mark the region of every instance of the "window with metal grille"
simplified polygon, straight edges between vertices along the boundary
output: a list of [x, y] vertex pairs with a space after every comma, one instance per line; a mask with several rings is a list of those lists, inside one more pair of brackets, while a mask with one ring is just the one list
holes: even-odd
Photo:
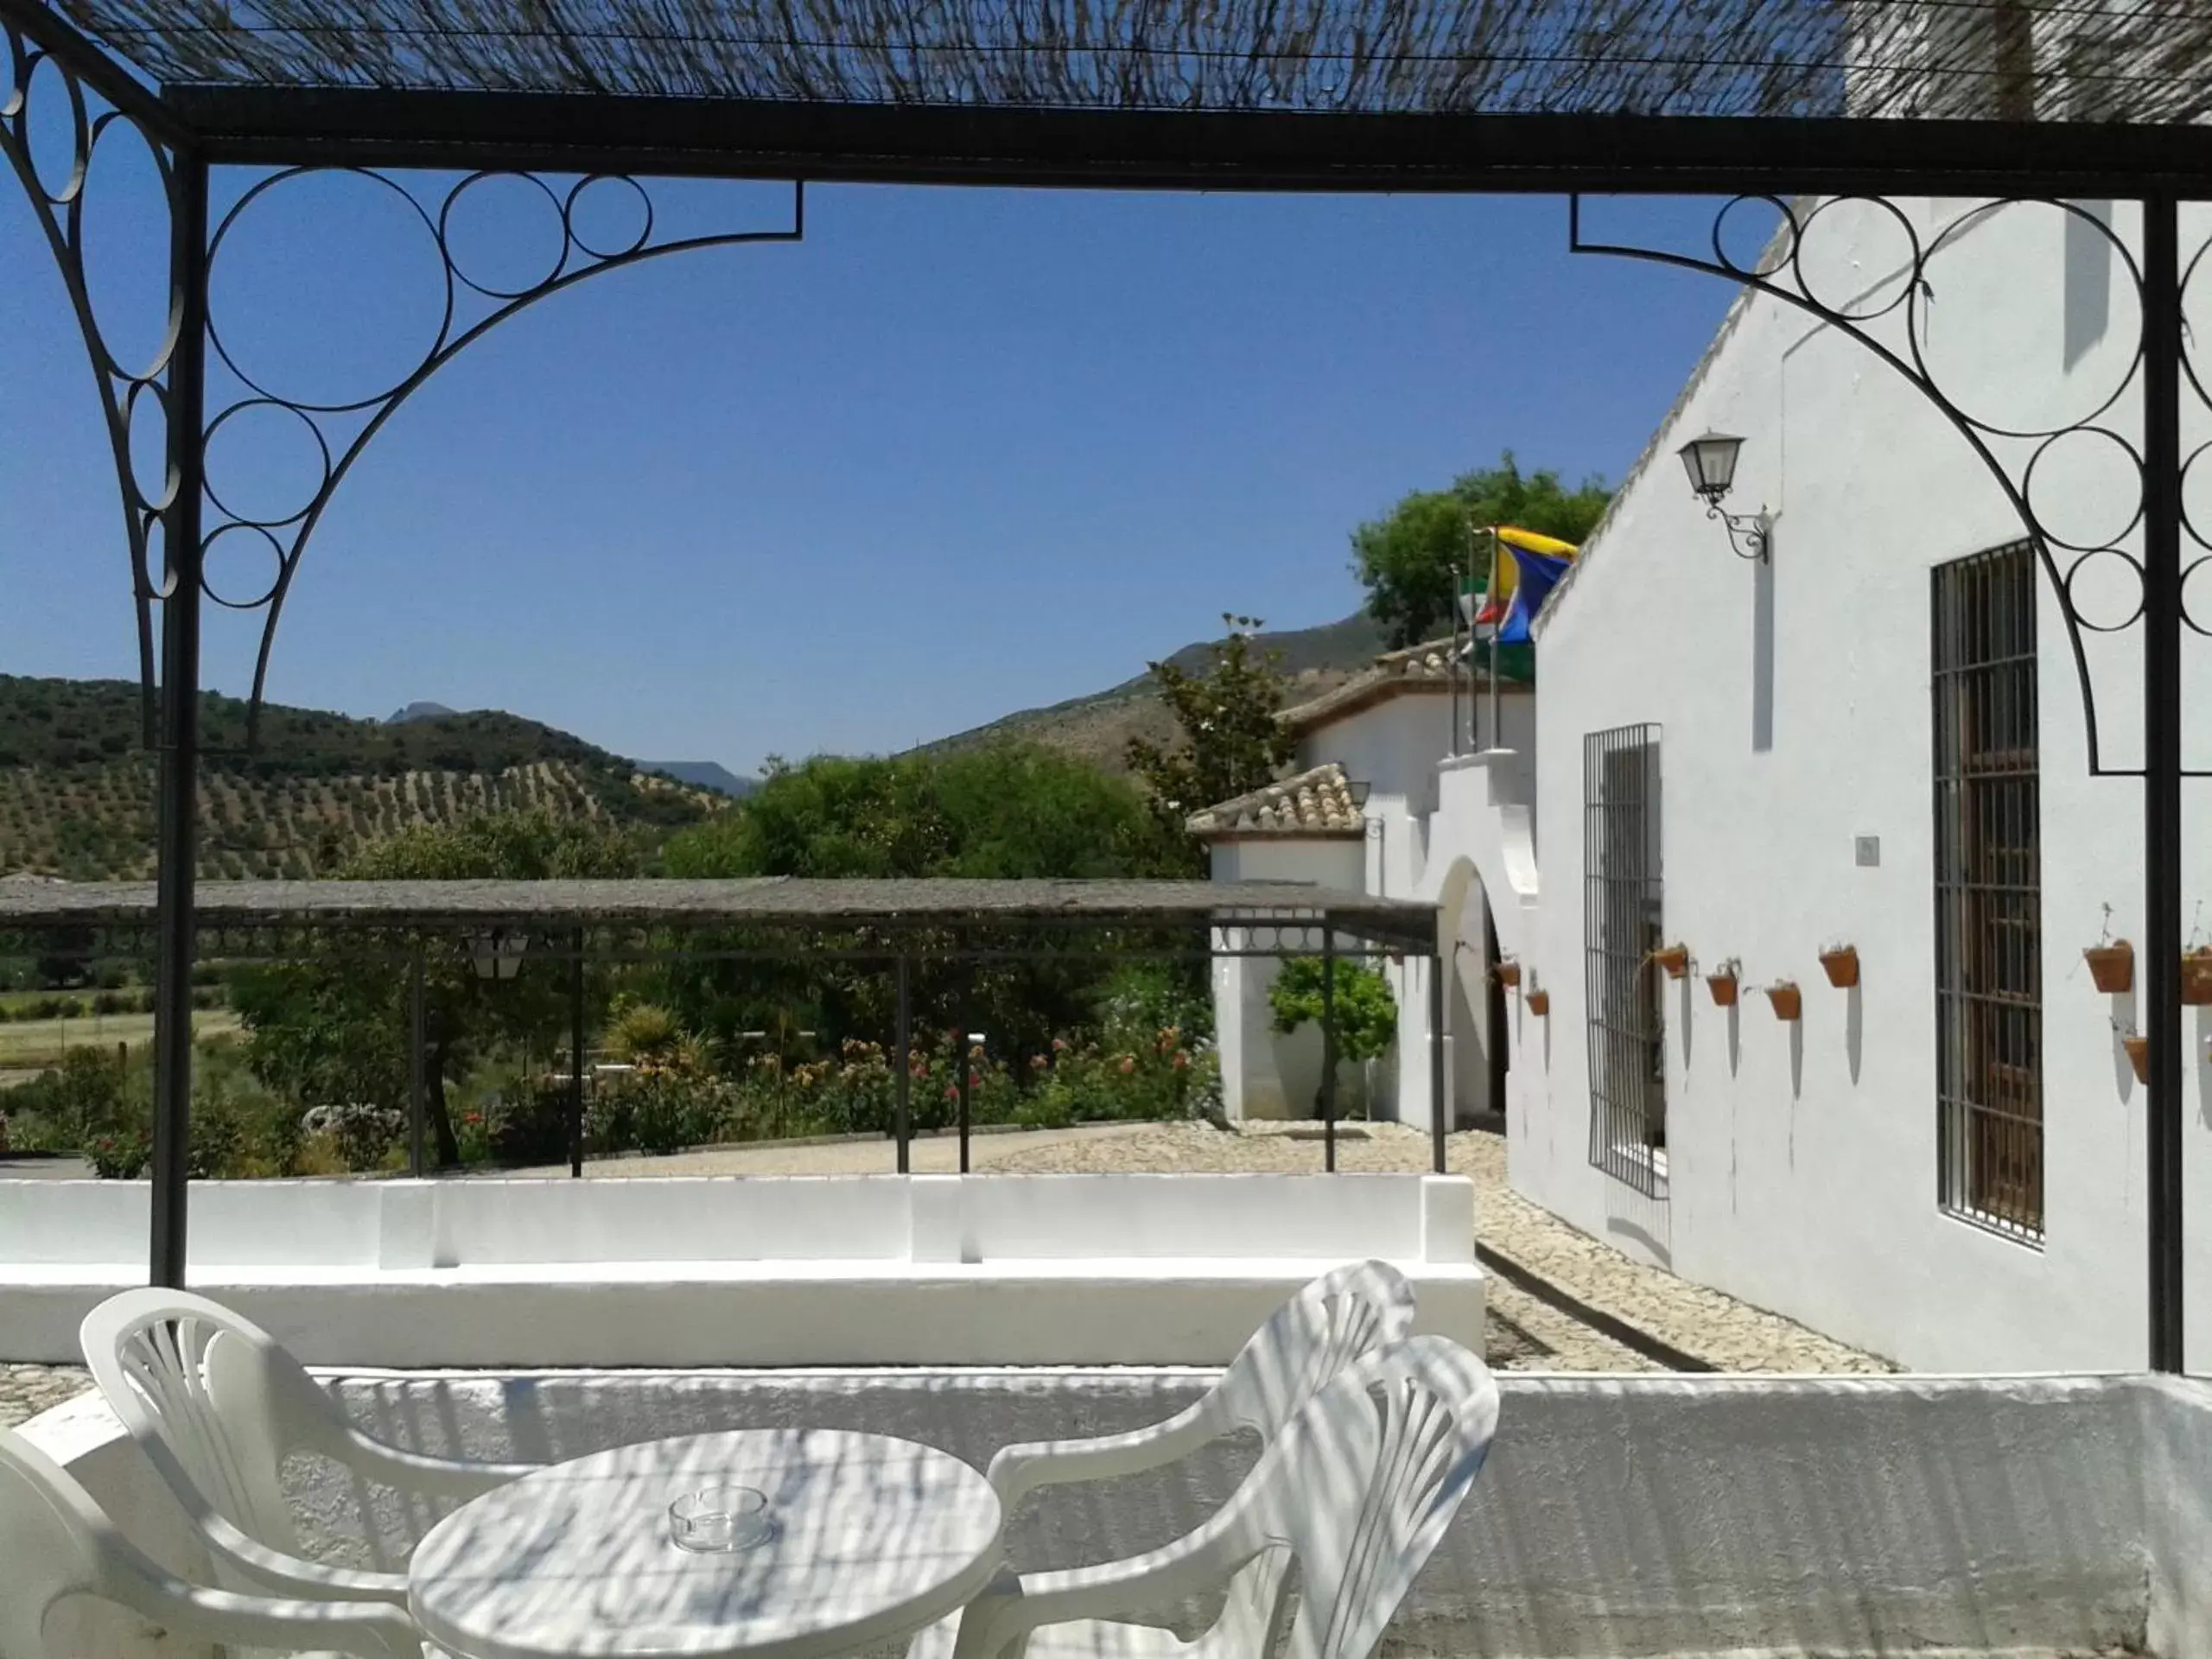
[[2035, 558], [2024, 542], [1936, 568], [1932, 576], [1939, 1196], [1945, 1210], [2024, 1241], [2044, 1235], [2040, 977], [2040, 850]]
[[1655, 1197], [1665, 1191], [1665, 1104], [1662, 971], [1654, 959], [1662, 940], [1660, 727], [1644, 723], [1590, 734], [1585, 739], [1586, 990], [1591, 1101], [1591, 1162], [1608, 1173]]

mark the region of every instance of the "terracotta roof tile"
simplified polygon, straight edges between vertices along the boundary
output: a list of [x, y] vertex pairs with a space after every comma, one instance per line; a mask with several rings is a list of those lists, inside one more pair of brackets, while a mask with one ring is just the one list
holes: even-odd
[[1204, 838], [1253, 836], [1356, 836], [1364, 832], [1364, 814], [1352, 798], [1350, 782], [1340, 763], [1331, 762], [1202, 810], [1185, 821], [1191, 834]]

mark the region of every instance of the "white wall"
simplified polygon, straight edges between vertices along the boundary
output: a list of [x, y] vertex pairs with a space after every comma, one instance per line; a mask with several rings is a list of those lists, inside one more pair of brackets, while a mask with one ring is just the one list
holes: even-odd
[[[1473, 1265], [1474, 1189], [1464, 1178], [1379, 1175], [989, 1175], [194, 1183], [188, 1278], [194, 1287], [230, 1301], [314, 1362], [399, 1365], [1220, 1363], [1272, 1307], [1330, 1264], [1372, 1256], [1393, 1262], [1414, 1281], [1435, 1330], [1479, 1343], [1484, 1277]], [[106, 1294], [145, 1280], [146, 1184], [0, 1180], [0, 1360], [74, 1361], [79, 1322]]]
[[[1697, 1652], [2202, 1652], [2212, 1611], [2202, 1562], [2204, 1450], [2212, 1414], [2204, 1384], [2143, 1379], [1602, 1378], [1506, 1375], [1494, 1452], [1450, 1530], [1400, 1610], [1384, 1652], [1618, 1658]], [[1120, 1432], [1159, 1421], [1198, 1396], [1211, 1374], [1185, 1370], [877, 1370], [356, 1375], [331, 1381], [349, 1414], [378, 1437], [419, 1450], [491, 1458], [556, 1459], [638, 1440], [745, 1425], [821, 1427], [892, 1433], [942, 1447], [982, 1467], [1001, 1444]], [[1166, 1543], [1211, 1514], [1249, 1466], [1250, 1447], [1232, 1439], [1153, 1475], [1040, 1493], [1008, 1516], [1009, 1560], [1025, 1570], [1107, 1560]], [[433, 1516], [376, 1503], [319, 1459], [288, 1470], [303, 1538], [317, 1553], [356, 1564], [396, 1567]], [[78, 1438], [87, 1482], [136, 1534], [149, 1481], [132, 1478], [113, 1441], [91, 1452]], [[1161, 1608], [1188, 1632], [1201, 1611]], [[166, 1546], [174, 1529], [156, 1515], [155, 1538]], [[86, 1654], [150, 1651], [94, 1644]]]
[[[1225, 1115], [1231, 1120], [1312, 1118], [1322, 1071], [1322, 1043], [1319, 1028], [1310, 1025], [1287, 1035], [1274, 1032], [1268, 996], [1281, 966], [1277, 957], [1216, 955], [1212, 966], [1214, 1003]], [[1211, 849], [1211, 873], [1215, 880], [1293, 880], [1344, 892], [1361, 892], [1364, 843], [1357, 838], [1257, 836], [1215, 842]], [[1227, 949], [1267, 949], [1282, 941], [1229, 929], [1221, 940]], [[1348, 1065], [1338, 1071], [1338, 1101], [1347, 1103], [1357, 1099], [1362, 1079]], [[1306, 946], [1318, 953], [1321, 942], [1318, 931]]]
[[[2098, 995], [2080, 958], [2111, 912], [2113, 933], [2143, 941], [2140, 787], [2088, 774], [2084, 715], [2060, 607], [2047, 582], [2039, 589], [2045, 1240], [2031, 1249], [1944, 1215], [1937, 1194], [1929, 622], [1931, 565], [2018, 539], [2020, 524], [1969, 448], [1916, 391], [1861, 347], [1782, 304], [1748, 302], [1540, 630], [1541, 892], [1529, 957], [1554, 998], [1548, 1023], [1516, 1014], [1513, 1183], [1580, 1227], [1625, 1249], [1920, 1369], [2131, 1366], [2145, 1357], [2144, 1104], [2112, 1026], [2134, 1019], [2133, 1001]], [[1656, 1204], [1591, 1167], [1583, 979], [1581, 740], [1590, 731], [1643, 721], [1663, 726], [1665, 931], [1707, 967], [1740, 957], [1747, 990], [1736, 1014], [1715, 1008], [1696, 977], [1669, 989], [1667, 1074], [1670, 1200]], [[2088, 410], [2126, 379], [2136, 323], [2131, 281], [2055, 208], [2013, 207], [1963, 227], [1933, 263], [1927, 352], [1949, 387], [1997, 419]], [[1691, 495], [1673, 450], [1707, 428], [1745, 435], [1732, 509], [1775, 512], [1771, 569], [1739, 562]], [[1882, 289], [1901, 243], [1872, 210], [1838, 207], [1805, 246], [1808, 273], [1834, 299]], [[2107, 765], [2139, 758], [2139, 631], [2089, 641]], [[2043, 467], [2037, 499], [2058, 525], [2130, 518], [2133, 483], [2063, 448]], [[2212, 1024], [2189, 1011], [2189, 1190], [2212, 1191]], [[2188, 1276], [2196, 1357], [2212, 1351], [2212, 1228], [2194, 1227]], [[2212, 886], [2204, 785], [2190, 784], [2187, 921]], [[1832, 990], [1815, 957], [1840, 940], [1858, 946], [1862, 988]], [[1781, 1025], [1753, 988], [1786, 978], [1803, 988], [1802, 1023]], [[2190, 710], [2212, 707], [2205, 643], [2190, 637]], [[1957, 217], [1949, 204], [1906, 203], [1924, 242]], [[2141, 428], [2133, 392], [2101, 418], [2131, 442]], [[2190, 763], [2212, 763], [2212, 725], [2196, 721]], [[1879, 836], [1878, 868], [1854, 864], [1854, 837]], [[2212, 423], [2189, 404], [2185, 453]], [[2183, 239], [2194, 247], [2212, 221], [2192, 210]]]
[[[1370, 784], [1359, 887], [1388, 897], [1435, 898], [1451, 858], [1464, 855], [1465, 837], [1456, 834], [1440, 779], [1452, 766], [1452, 698], [1440, 692], [1398, 693], [1301, 735], [1298, 764], [1302, 769], [1336, 760], [1351, 778]], [[1416, 957], [1382, 965], [1400, 1014], [1395, 1049], [1376, 1065], [1373, 1114], [1426, 1129], [1432, 1124], [1427, 963]], [[1484, 1037], [1480, 906], [1477, 903], [1468, 934], [1476, 954], [1455, 953], [1454, 976], [1446, 990], [1446, 1121], [1491, 1111]], [[1501, 692], [1499, 708], [1503, 741], [1513, 754], [1534, 756], [1536, 698], [1525, 688]]]

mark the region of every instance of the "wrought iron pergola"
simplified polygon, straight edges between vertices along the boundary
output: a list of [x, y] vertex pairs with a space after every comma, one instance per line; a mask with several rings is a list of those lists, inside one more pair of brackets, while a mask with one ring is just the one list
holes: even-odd
[[[1717, 231], [1712, 258], [1584, 242], [1577, 249], [1661, 259], [1752, 286], [1856, 338], [1950, 421], [2014, 507], [2063, 606], [2087, 703], [2092, 771], [2145, 781], [2150, 1363], [2183, 1366], [2182, 725], [2182, 630], [2212, 631], [2186, 601], [2212, 543], [2183, 511], [2183, 396], [2212, 404], [2184, 340], [2182, 296], [2203, 260], [2181, 248], [2177, 211], [2212, 175], [2212, 10], [2182, 0], [1141, 0], [976, 8], [949, 0], [0, 0], [0, 141], [50, 241], [92, 359], [124, 505], [150, 739], [160, 751], [156, 1247], [181, 1224], [189, 1072], [200, 623], [208, 600], [260, 616], [257, 708], [278, 615], [321, 513], [364, 446], [414, 389], [501, 319], [594, 275], [683, 248], [802, 237], [805, 182], [822, 180], [1165, 188], [1695, 194], [1770, 197], [1786, 232], [1759, 261], [1732, 259]], [[1915, 314], [1936, 247], [1912, 240], [1908, 277], [1883, 315], [1822, 300], [1796, 257], [1816, 208], [1791, 198], [1910, 195], [2139, 203], [2140, 246], [2119, 252], [2140, 291], [2142, 335], [2133, 373], [2113, 397], [2140, 397], [2140, 446], [2104, 429], [2101, 410], [2053, 432], [2009, 431], [1970, 411], [1916, 348]], [[208, 273], [239, 214], [302, 170], [362, 170], [401, 194], [434, 237], [444, 269], [444, 321], [426, 356], [395, 384], [345, 404], [313, 404], [263, 391], [230, 359], [208, 307]], [[132, 127], [159, 159], [172, 229], [168, 337], [151, 365], [124, 365], [105, 343], [87, 293], [82, 223], [90, 156], [118, 123]], [[260, 410], [306, 423], [325, 461], [311, 498], [282, 519], [232, 513], [207, 489], [206, 449], [224, 423]], [[2107, 544], [2071, 547], [2037, 512], [2031, 474], [2049, 444], [2087, 431], [2119, 442], [2140, 476], [2140, 512]], [[498, 174], [518, 174], [543, 191], [560, 223], [559, 259], [531, 283], [505, 287], [465, 268], [446, 229], [458, 201]], [[656, 239], [647, 176], [785, 179], [793, 193], [787, 222], [691, 239]], [[2139, 766], [2117, 766], [2101, 749], [2083, 632], [2141, 632], [2144, 741]], [[217, 593], [207, 585], [207, 553], [231, 537], [268, 547], [276, 574], [265, 593]], [[2094, 617], [2075, 601], [2085, 560], [2119, 559], [2140, 589], [2131, 614]], [[133, 416], [150, 397], [167, 429], [167, 476], [151, 489], [131, 469]], [[58, 97], [75, 144], [67, 167], [40, 166], [29, 141], [32, 103]], [[273, 169], [211, 227], [211, 168]], [[606, 238], [585, 205], [634, 195], [636, 235]], [[219, 409], [207, 396], [209, 349], [247, 391]], [[426, 200], [400, 181], [428, 170], [466, 175]]]

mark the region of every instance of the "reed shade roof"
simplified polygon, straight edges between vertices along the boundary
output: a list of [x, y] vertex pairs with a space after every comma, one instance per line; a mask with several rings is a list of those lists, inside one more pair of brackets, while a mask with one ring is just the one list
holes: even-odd
[[2212, 105], [2212, 6], [2201, 0], [47, 0], [118, 55], [165, 86], [468, 91], [1008, 109], [1960, 118], [2172, 124], [2198, 120]]
[[[1077, 922], [1108, 926], [1299, 926], [1327, 916], [1334, 930], [1421, 950], [1434, 943], [1436, 905], [1282, 881], [1236, 882], [1080, 880], [818, 880], [768, 877], [730, 880], [346, 880], [202, 881], [197, 885], [196, 923], [205, 929], [266, 926], [426, 928], [465, 931], [510, 925], [546, 929], [601, 925], [696, 927], [741, 925], [823, 930], [977, 927], [1037, 929]], [[143, 926], [156, 919], [154, 883], [48, 881], [0, 879], [0, 927]]]

